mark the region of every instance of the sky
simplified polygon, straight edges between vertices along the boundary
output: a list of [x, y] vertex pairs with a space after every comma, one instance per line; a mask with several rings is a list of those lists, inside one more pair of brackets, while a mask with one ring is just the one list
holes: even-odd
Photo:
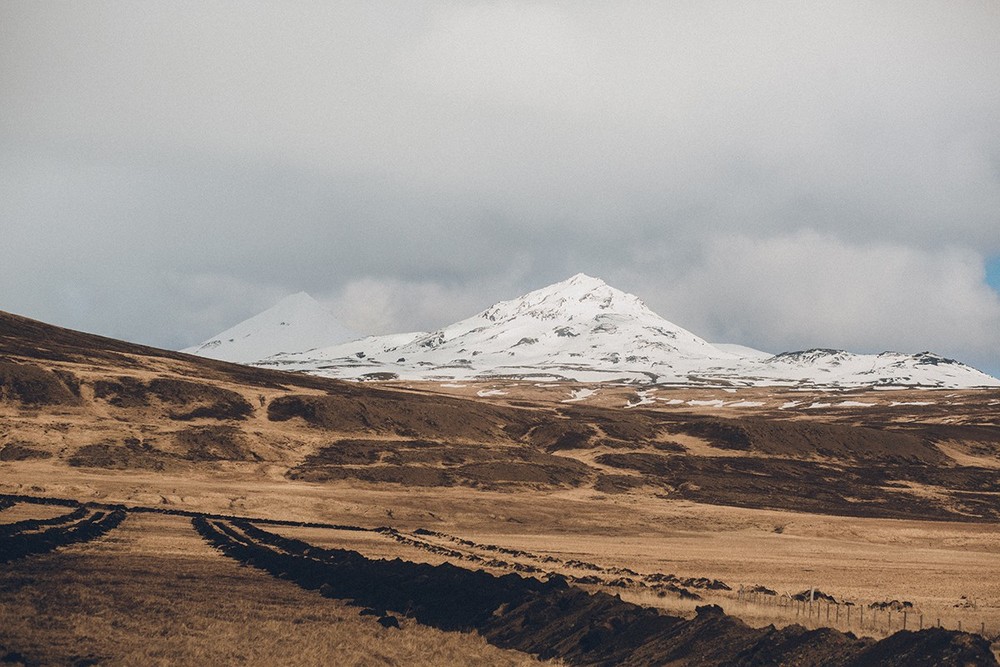
[[371, 2], [286, 0], [94, 2], [7, 0], [0, 4], [0, 309], [66, 326], [173, 349], [197, 343], [299, 290], [313, 294], [359, 335], [433, 329], [581, 271], [640, 297], [659, 315], [714, 342], [737, 342], [773, 352], [828, 346], [862, 352], [931, 350], [1000, 375], [1000, 2], [906, 2]]

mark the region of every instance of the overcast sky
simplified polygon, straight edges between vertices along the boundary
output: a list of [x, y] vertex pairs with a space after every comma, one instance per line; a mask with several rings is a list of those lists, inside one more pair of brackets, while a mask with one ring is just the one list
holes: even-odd
[[1000, 2], [485, 2], [175, 1], [151, 2], [3, 0], [0, 11], [0, 308], [74, 328], [176, 349], [200, 341], [298, 291], [311, 292], [360, 334], [434, 328], [475, 313], [493, 303], [584, 271], [639, 296], [660, 315], [713, 341], [743, 343], [773, 352], [819, 346], [866, 352], [933, 350], [999, 374], [1000, 361]]

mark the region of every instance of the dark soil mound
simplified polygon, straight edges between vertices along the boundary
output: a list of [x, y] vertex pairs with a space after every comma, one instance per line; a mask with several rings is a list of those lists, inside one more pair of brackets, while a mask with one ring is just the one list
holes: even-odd
[[[804, 511], [848, 516], [1000, 521], [1000, 508], [992, 496], [978, 493], [1000, 485], [1000, 470], [964, 467], [942, 468], [915, 464], [845, 465], [788, 459], [748, 457], [704, 457], [636, 452], [602, 454], [595, 459], [599, 464], [642, 473], [649, 484], [662, 484], [673, 494], [695, 501], [734, 506]], [[951, 497], [947, 503], [898, 490], [908, 481], [937, 486]]]
[[12, 523], [4, 524], [0, 524], [0, 537], [6, 537], [20, 533], [30, 531], [36, 531], [43, 527], [63, 525], [85, 518], [89, 513], [87, 509], [83, 507], [77, 507], [77, 508], [65, 514], [50, 518], [42, 519], [28, 519]]
[[238, 428], [231, 426], [202, 426], [178, 432], [174, 436], [177, 442], [184, 450], [184, 458], [193, 461], [260, 461], [261, 457], [251, 450], [244, 435]]
[[363, 394], [319, 396], [291, 395], [275, 399], [268, 405], [268, 418], [274, 422], [300, 417], [313, 427], [344, 432], [391, 434], [417, 439], [452, 439], [488, 442], [502, 442], [510, 438], [504, 427], [516, 422], [527, 423], [533, 422], [531, 412], [522, 409], [493, 406], [481, 402], [410, 393], [369, 390]]
[[989, 642], [981, 636], [965, 633], [958, 633], [937, 628], [932, 628], [917, 632], [905, 630], [894, 633], [887, 638], [870, 646], [849, 663], [853, 667], [860, 667], [866, 665], [882, 665], [890, 667], [934, 667], [938, 665], [995, 665], [996, 661], [990, 650]]
[[187, 420], [198, 418], [229, 419], [242, 419], [253, 413], [253, 406], [237, 392], [211, 385], [180, 380], [163, 378], [152, 380], [149, 384], [149, 391], [165, 403], [191, 407], [187, 412], [170, 413], [172, 419]]
[[638, 410], [603, 409], [580, 405], [570, 407], [562, 407], [558, 410], [561, 415], [567, 418], [569, 427], [576, 428], [598, 429], [605, 437], [592, 442], [613, 447], [626, 447], [637, 448], [655, 441], [671, 427], [678, 417], [674, 415]]
[[[31, 406], [54, 405], [76, 405], [80, 403], [79, 393], [79, 384], [70, 373], [63, 372], [63, 376], [34, 364], [18, 363], [0, 360], [0, 401], [9, 401]], [[70, 385], [66, 384], [65, 378], [70, 381]]]
[[101, 379], [94, 384], [95, 397], [107, 400], [112, 405], [123, 408], [144, 407], [150, 405], [151, 398], [159, 399], [164, 404], [186, 408], [182, 410], [170, 410], [169, 418], [179, 420], [189, 420], [197, 418], [207, 418], [225, 420], [242, 419], [253, 413], [253, 406], [237, 392], [207, 384], [175, 379], [160, 378], [152, 380], [147, 384], [136, 378], [124, 376], [114, 381]]
[[738, 419], [698, 419], [679, 424], [676, 428], [686, 433], [707, 439], [715, 446], [729, 449], [750, 450], [772, 455], [798, 457], [822, 456], [843, 460], [907, 463], [939, 464], [948, 460], [932, 443], [908, 433], [840, 424], [742, 418]]
[[39, 661], [33, 660], [26, 656], [22, 653], [8, 648], [0, 643], [0, 664], [8, 665], [10, 667], [34, 667], [41, 664]]
[[[887, 647], [830, 629], [807, 631], [798, 626], [755, 629], [726, 614], [717, 606], [700, 606], [693, 620], [665, 615], [603, 593], [590, 594], [568, 585], [563, 577], [553, 576], [546, 582], [511, 574], [498, 577], [483, 571], [472, 571], [446, 563], [436, 566], [399, 560], [371, 560], [354, 551], [320, 548], [256, 528], [244, 520], [233, 522], [239, 531], [223, 522], [194, 518], [193, 525], [208, 542], [231, 557], [334, 598], [351, 601], [354, 605], [408, 615], [421, 623], [453, 632], [475, 630], [496, 645], [580, 665], [630, 665], [635, 667], [666, 664], [746, 666], [772, 664], [825, 665], [883, 664], [997, 665], [986, 641], [974, 641], [962, 633], [940, 630], [934, 635], [911, 633]], [[923, 663], [878, 663], [879, 656], [919, 655]]]
[[578, 486], [587, 478], [587, 467], [575, 461], [563, 459], [562, 461], [548, 464], [512, 462], [496, 462], [471, 464], [463, 466], [455, 473], [465, 480], [480, 484], [525, 483], [531, 483], [551, 486], [564, 485]]
[[133, 408], [149, 406], [149, 393], [147, 385], [137, 378], [127, 376], [123, 376], [115, 380], [99, 380], [94, 383], [94, 392], [95, 398], [107, 400], [109, 404], [122, 408]]
[[121, 444], [111, 443], [101, 443], [83, 446], [74, 453], [67, 461], [69, 465], [77, 467], [90, 467], [119, 470], [142, 469], [159, 471], [179, 469], [182, 465], [179, 456], [158, 449], [149, 444], [134, 439], [130, 439]]
[[288, 473], [288, 478], [316, 482], [331, 481], [343, 479], [354, 479], [375, 483], [392, 483], [407, 486], [433, 486], [440, 487], [455, 486], [456, 480], [452, 473], [444, 469], [421, 466], [378, 465], [361, 468], [330, 468], [319, 470], [296, 470]]
[[793, 600], [806, 602], [813, 601], [823, 601], [835, 604], [839, 602], [832, 596], [818, 589], [813, 590], [805, 590], [791, 596]]
[[21, 443], [10, 443], [0, 450], [0, 461], [23, 461], [37, 459], [45, 459], [52, 458], [52, 453], [44, 450], [37, 449]]
[[543, 424], [532, 429], [528, 435], [527, 440], [536, 446], [551, 452], [561, 450], [584, 449], [594, 446], [590, 443], [597, 435], [596, 430], [586, 424], [577, 423], [569, 420], [560, 419]]
[[59, 547], [96, 538], [119, 525], [125, 518], [125, 512], [118, 510], [109, 512], [97, 511], [91, 513], [87, 510], [80, 508], [74, 512], [49, 521], [54, 527], [39, 532], [39, 528], [48, 522], [36, 521], [20, 522], [20, 530], [5, 533], [0, 541], [0, 564], [32, 554], [46, 553]]
[[614, 475], [600, 474], [597, 479], [594, 486], [595, 490], [604, 493], [614, 494], [623, 493], [636, 489], [645, 485], [645, 481], [641, 476], [627, 475]]
[[385, 481], [423, 486], [452, 486], [457, 484], [480, 487], [518, 483], [551, 486], [581, 484], [589, 478], [591, 469], [579, 461], [542, 452], [526, 446], [512, 446], [496, 447], [442, 443], [424, 440], [386, 440], [346, 439], [324, 448], [309, 456], [288, 474], [289, 478], [311, 481], [321, 481], [353, 478], [368, 481]]
[[869, 638], [858, 639], [851, 633], [846, 634], [830, 628], [821, 628], [814, 630], [809, 630], [799, 625], [790, 625], [780, 630], [768, 634], [759, 642], [739, 655], [735, 663], [741, 665], [810, 665], [843, 664], [851, 656], [857, 656], [875, 641]]

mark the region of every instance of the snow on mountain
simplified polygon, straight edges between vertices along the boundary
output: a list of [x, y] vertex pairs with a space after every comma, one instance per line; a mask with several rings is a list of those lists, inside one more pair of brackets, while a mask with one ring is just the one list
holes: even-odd
[[927, 352], [908, 354], [888, 351], [877, 354], [855, 354], [841, 350], [813, 349], [804, 351], [782, 353], [763, 361], [759, 366], [768, 368], [762, 373], [770, 378], [807, 383], [846, 386], [869, 385], [879, 387], [931, 387], [952, 388], [972, 386], [1000, 386], [999, 380], [957, 361]]
[[[732, 343], [714, 345], [655, 314], [636, 297], [609, 286], [599, 279], [580, 274], [563, 281], [497, 304], [472, 317], [431, 332], [415, 332], [340, 342], [341, 336], [297, 345], [289, 339], [270, 345], [266, 351], [244, 352], [241, 359], [258, 365], [335, 377], [357, 379], [467, 380], [472, 379], [517, 378], [537, 380], [614, 381], [692, 386], [893, 387], [943, 387], [1000, 386], [1000, 381], [961, 363], [928, 353], [914, 355], [891, 352], [864, 355], [837, 350], [817, 349], [773, 355]], [[211, 341], [237, 338], [229, 333], [257, 319], [253, 318]]]
[[476, 315], [436, 331], [420, 335], [406, 334], [414, 338], [377, 337], [297, 355], [280, 355], [266, 361], [266, 365], [343, 377], [360, 377], [370, 373], [395, 373], [398, 377], [432, 379], [488, 377], [530, 377], [545, 379], [652, 381], [676, 364], [701, 366], [706, 360], [733, 361], [739, 359], [653, 313], [637, 298], [609, 286], [599, 279], [579, 274], [567, 280], [497, 304]]
[[299, 352], [279, 354], [257, 361], [254, 365], [306, 372], [334, 377], [359, 378], [369, 373], [395, 372], [386, 370], [386, 360], [394, 358], [392, 352], [426, 335], [425, 331], [408, 333], [372, 336]]
[[602, 362], [613, 365], [623, 363], [639, 365], [666, 359], [732, 358], [702, 339], [656, 315], [637, 298], [609, 286], [599, 279], [579, 274], [565, 281], [535, 291], [516, 299], [499, 303], [472, 317], [431, 333], [414, 341], [399, 351], [440, 363], [473, 363], [493, 367], [516, 365], [558, 364], [579, 365], [581, 360]]
[[306, 292], [300, 292], [284, 298], [274, 306], [236, 325], [198, 345], [181, 351], [215, 359], [242, 363], [254, 363], [281, 352], [295, 352], [350, 339], [354, 336], [329, 312]]

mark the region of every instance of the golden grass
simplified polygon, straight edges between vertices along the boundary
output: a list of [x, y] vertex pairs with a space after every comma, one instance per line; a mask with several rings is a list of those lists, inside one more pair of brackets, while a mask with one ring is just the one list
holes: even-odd
[[371, 617], [358, 616], [359, 610], [229, 560], [203, 543], [184, 518], [132, 515], [119, 528], [100, 540], [11, 563], [0, 574], [0, 644], [46, 664], [65, 664], [82, 657], [99, 657], [102, 665], [451, 665], [521, 665], [538, 664], [532, 656], [491, 646], [477, 634], [445, 633], [402, 618], [402, 629], [384, 629]]
[[28, 503], [17, 503], [12, 506], [4, 510], [0, 511], [0, 524], [8, 524], [30, 519], [47, 519], [57, 517], [73, 510], [67, 507], [52, 505], [40, 505]]

